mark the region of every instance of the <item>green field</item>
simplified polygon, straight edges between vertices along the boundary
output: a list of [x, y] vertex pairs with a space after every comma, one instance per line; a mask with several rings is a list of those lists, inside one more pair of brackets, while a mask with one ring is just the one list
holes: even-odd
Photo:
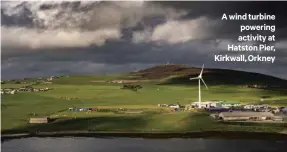
[[[143, 88], [136, 92], [135, 91], [120, 89], [123, 84], [115, 84], [106, 82], [123, 76], [116, 75], [112, 76], [94, 76], [89, 75], [85, 76], [73, 76], [54, 79], [52, 84], [45, 84], [32, 85], [36, 88], [52, 88], [53, 90], [46, 92], [23, 92], [12, 95], [1, 95], [2, 113], [2, 133], [15, 132], [25, 132], [38, 130], [43, 131], [76, 131], [80, 130], [93, 131], [126, 131], [165, 132], [170, 131], [174, 132], [191, 131], [205, 131], [216, 130], [225, 131], [229, 130], [244, 131], [267, 131], [278, 132], [284, 130], [287, 126], [285, 125], [243, 125], [221, 124], [211, 119], [207, 113], [201, 112], [190, 112], [186, 111], [180, 112], [173, 112], [167, 108], [159, 108], [156, 104], [176, 104], [178, 101], [182, 106], [198, 100], [198, 88], [196, 84], [184, 85], [158, 85], [155, 81], [151, 82], [139, 83]], [[214, 100], [237, 101], [243, 103], [260, 103], [260, 96], [271, 96], [261, 103], [267, 103], [276, 106], [287, 106], [287, 92], [247, 88], [242, 85], [210, 85], [208, 90], [204, 88], [202, 90], [202, 100]], [[141, 110], [144, 112], [137, 114], [132, 114], [108, 112], [72, 112], [67, 109], [71, 107], [94, 107], [106, 109], [112, 109], [121, 108]], [[50, 124], [36, 125], [32, 125], [28, 124], [28, 118], [37, 116], [48, 116], [58, 119]], [[28, 84], [14, 84], [7, 82], [6, 84], [2, 84], [2, 88], [16, 88]], [[63, 98], [74, 98], [70, 100]]]

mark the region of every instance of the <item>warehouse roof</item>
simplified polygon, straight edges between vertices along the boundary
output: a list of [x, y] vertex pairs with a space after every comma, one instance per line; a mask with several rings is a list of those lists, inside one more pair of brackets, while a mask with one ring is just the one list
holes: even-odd
[[244, 112], [237, 111], [233, 112], [221, 112], [220, 115], [222, 115], [224, 117], [274, 117], [274, 115], [272, 113], [268, 112]]

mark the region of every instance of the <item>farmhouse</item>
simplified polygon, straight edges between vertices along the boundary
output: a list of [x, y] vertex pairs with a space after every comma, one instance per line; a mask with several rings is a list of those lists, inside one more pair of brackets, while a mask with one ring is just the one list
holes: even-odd
[[170, 106], [169, 104], [169, 107], [175, 109], [179, 109], [180, 107], [180, 105], [171, 104]]
[[218, 115], [219, 119], [223, 120], [224, 121], [248, 121], [246, 120], [257, 121], [273, 120], [277, 121], [278, 120], [283, 120], [278, 117], [275, 117], [272, 113], [268, 112], [245, 112], [236, 111], [232, 112], [222, 112]]
[[17, 90], [8, 88], [3, 88], [5, 89], [1, 89], [1, 94], [14, 94], [18, 91]]
[[29, 123], [32, 124], [37, 124], [48, 123], [49, 122], [49, 118], [45, 117], [41, 117], [43, 118], [30, 118]]
[[123, 83], [123, 81], [121, 80], [113, 80], [112, 83]]

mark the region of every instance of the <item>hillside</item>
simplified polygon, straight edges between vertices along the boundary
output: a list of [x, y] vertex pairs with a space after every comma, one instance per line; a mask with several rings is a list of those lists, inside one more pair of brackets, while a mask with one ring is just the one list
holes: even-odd
[[[198, 68], [192, 68], [180, 65], [166, 65], [162, 66], [158, 66], [133, 73], [121, 75], [85, 75], [59, 76], [44, 78], [36, 78], [7, 81], [0, 86], [9, 90], [19, 89], [15, 94], [7, 93], [1, 95], [2, 108], [1, 133], [23, 133], [39, 131], [39, 132], [84, 131], [99, 132], [97, 131], [114, 132], [170, 132], [205, 131], [218, 131], [218, 128], [226, 131], [231, 130], [242, 131], [281, 132], [287, 127], [278, 125], [271, 126], [249, 125], [232, 125], [218, 123], [211, 119], [208, 113], [204, 113], [184, 110], [176, 112], [169, 108], [165, 107], [159, 107], [158, 104], [176, 104], [187, 105], [198, 100], [198, 90], [197, 81], [191, 81], [187, 78], [197, 76], [200, 71]], [[268, 90], [251, 88], [240, 85], [227, 85], [230, 84], [242, 84], [260, 82], [267, 84], [277, 84], [281, 86], [287, 81], [281, 79], [259, 74], [238, 71], [214, 69], [205, 69], [203, 76], [206, 82], [209, 86], [209, 89], [202, 89], [202, 101], [216, 100], [227, 101], [235, 101], [244, 104], [261, 104], [265, 103], [271, 106], [287, 106], [287, 93], [282, 89], [276, 89], [268, 87]], [[132, 79], [136, 80], [134, 85], [139, 85], [142, 87], [137, 91], [126, 89], [122, 89], [125, 82], [116, 83], [115, 80], [121, 81], [125, 79]], [[28, 121], [32, 117], [47, 117], [52, 118], [53, 122], [46, 124], [29, 124]], [[94, 111], [79, 111], [69, 110], [72, 108], [95, 108], [100, 110]], [[125, 108], [126, 112], [118, 111]], [[129, 112], [140, 111], [140, 113], [131, 113]], [[225, 85], [211, 85], [213, 84], [227, 84]], [[148, 80], [149, 81], [138, 81], [138, 80]], [[26, 86], [24, 90], [20, 88]], [[264, 95], [265, 100], [261, 100]]]
[[[287, 80], [282, 79], [262, 74], [240, 71], [231, 70], [223, 69], [204, 69], [203, 76], [204, 80], [210, 85], [222, 85], [226, 84], [243, 85], [266, 85], [276, 87], [287, 87]], [[189, 78], [198, 76], [202, 68], [189, 67], [184, 65], [160, 65], [147, 69], [139, 71], [131, 74], [135, 76], [134, 79], [161, 79], [171, 77], [168, 81], [164, 82], [164, 84], [193, 84], [198, 82], [196, 81], [190, 81]]]

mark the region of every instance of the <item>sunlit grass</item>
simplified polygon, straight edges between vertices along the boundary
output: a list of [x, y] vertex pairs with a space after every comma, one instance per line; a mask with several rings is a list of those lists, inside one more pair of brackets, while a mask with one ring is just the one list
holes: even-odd
[[[206, 115], [193, 115], [189, 112], [172, 112], [168, 111], [161, 113], [123, 114], [119, 114], [104, 112], [70, 112], [67, 108], [74, 107], [84, 107], [113, 108], [140, 109], [144, 111], [155, 111], [159, 110], [158, 104], [176, 104], [178, 101], [182, 106], [198, 100], [198, 89], [197, 85], [156, 85], [154, 82], [140, 83], [144, 87], [136, 92], [135, 91], [120, 89], [123, 84], [113, 84], [108, 82], [117, 76], [72, 76], [70, 77], [65, 77], [54, 80], [52, 84], [39, 84], [34, 87], [52, 88], [53, 90], [46, 92], [32, 92], [20, 93], [13, 95], [2, 95], [1, 99], [2, 109], [2, 130], [21, 128], [27, 126], [28, 119], [33, 116], [51, 116], [57, 118], [63, 117], [66, 118], [75, 118], [82, 121], [69, 120], [65, 121], [69, 124], [76, 123], [78, 124], [70, 129], [94, 130], [136, 130], [173, 131], [208, 130], [213, 130], [223, 125], [218, 124], [212, 120]], [[209, 89], [202, 88], [202, 100], [218, 100], [235, 101], [245, 103], [260, 103], [260, 96], [271, 96], [261, 103], [284, 106], [287, 106], [287, 95], [279, 91], [271, 91], [247, 88], [243, 86], [237, 86], [220, 85], [216, 86], [209, 86]], [[59, 122], [54, 124], [49, 124], [47, 127], [51, 129], [56, 129], [61, 124], [66, 126], [65, 122]], [[4, 84], [2, 88], [24, 86], [23, 84], [19, 85], [13, 84]], [[229, 129], [241, 129], [236, 126], [234, 128], [230, 124]], [[64, 126], [61, 126], [60, 129], [68, 129]], [[99, 80], [104, 80], [104, 82], [99, 82]], [[136, 127], [130, 126], [135, 125]]]

